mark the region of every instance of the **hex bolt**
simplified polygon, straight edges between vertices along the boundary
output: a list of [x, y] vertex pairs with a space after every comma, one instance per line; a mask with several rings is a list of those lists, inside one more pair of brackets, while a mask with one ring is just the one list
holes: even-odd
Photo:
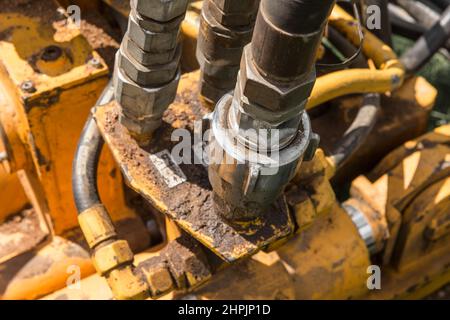
[[102, 63], [101, 63], [100, 59], [94, 57], [89, 60], [89, 64], [92, 66], [96, 68], [100, 68], [102, 67]]
[[32, 80], [25, 80], [21, 85], [22, 92], [23, 91], [28, 93], [32, 93], [36, 92], [36, 89]]

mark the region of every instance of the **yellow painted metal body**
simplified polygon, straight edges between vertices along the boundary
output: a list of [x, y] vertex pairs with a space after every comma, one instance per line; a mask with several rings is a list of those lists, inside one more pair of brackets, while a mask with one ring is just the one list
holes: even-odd
[[[5, 192], [0, 192], [0, 222], [28, 206], [32, 206], [45, 224], [46, 239], [28, 254], [18, 250], [14, 255], [21, 256], [2, 263], [2, 268], [22, 268], [24, 273], [35, 266], [31, 263], [40, 255], [39, 248], [52, 248], [51, 252], [64, 249], [52, 245], [56, 236], [67, 238], [79, 230], [76, 210], [72, 196], [71, 177], [72, 161], [80, 134], [90, 110], [108, 81], [108, 67], [78, 28], [74, 28], [58, 15], [54, 1], [39, 1], [27, 10], [19, 6], [13, 11], [3, 7], [0, 11], [0, 119], [4, 133], [2, 138], [3, 148], [8, 154], [8, 161], [4, 161], [0, 175], [0, 185]], [[19, 274], [2, 272], [0, 276], [0, 296], [9, 299], [36, 298], [66, 285], [68, 274], [66, 268], [73, 263], [62, 253], [53, 257], [55, 268], [50, 267], [47, 273], [38, 273], [28, 279], [26, 288], [18, 289]], [[102, 154], [99, 167], [99, 188], [103, 200], [109, 208], [112, 217], [117, 223], [134, 221], [139, 235], [145, 229], [135, 212], [127, 206], [122, 179], [107, 147]], [[91, 262], [85, 258], [80, 265], [84, 276], [94, 271]], [[55, 47], [61, 49], [60, 56], [54, 60], [48, 61], [44, 57]], [[144, 248], [149, 244], [146, 233], [138, 247]], [[32, 84], [31, 90], [23, 85], [27, 82]], [[86, 249], [79, 248], [87, 258]], [[28, 260], [20, 263], [25, 254]]]
[[450, 249], [449, 245], [450, 233], [448, 226], [450, 218], [450, 169], [448, 165], [450, 158], [450, 126], [446, 125], [413, 141], [408, 142], [391, 153], [366, 177], [362, 176], [354, 181], [351, 189], [352, 199], [347, 202], [360, 209], [378, 232], [375, 235], [378, 243], [383, 249], [380, 257], [382, 266], [386, 271], [383, 281], [386, 289], [369, 296], [373, 298], [417, 298], [432, 292], [450, 280]]

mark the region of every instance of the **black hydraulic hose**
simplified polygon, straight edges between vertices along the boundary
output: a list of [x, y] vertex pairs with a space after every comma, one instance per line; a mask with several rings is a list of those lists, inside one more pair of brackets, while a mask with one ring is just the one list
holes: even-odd
[[426, 32], [410, 49], [406, 51], [400, 59], [404, 65], [407, 73], [411, 74], [419, 70], [450, 37], [450, 5], [443, 13], [440, 18], [431, 29]]
[[[343, 166], [346, 162], [359, 148], [366, 140], [375, 125], [378, 118], [378, 112], [380, 108], [380, 95], [377, 93], [368, 93], [363, 95], [363, 101], [353, 122], [338, 142], [335, 148], [331, 153], [330, 158], [332, 159], [337, 170]], [[345, 55], [349, 55], [357, 49], [342, 35], [331, 27], [329, 29], [329, 38], [338, 49]], [[355, 60], [352, 66], [359, 68], [367, 67], [367, 63], [363, 56], [359, 55]]]
[[[81, 213], [95, 205], [100, 204], [100, 200], [97, 187], [97, 173], [98, 163], [103, 144], [103, 139], [94, 120], [90, 114], [82, 132], [74, 158], [72, 170], [72, 185], [75, 202], [78, 212]], [[112, 83], [110, 82], [106, 87], [95, 105], [102, 105], [111, 101], [113, 96]]]
[[437, 5], [437, 6], [443, 10], [450, 5], [450, 0], [433, 0], [431, 1]]
[[314, 66], [316, 54], [321, 41], [326, 23], [336, 0], [262, 0], [260, 6], [251, 43], [253, 61], [255, 65], [264, 76], [274, 82], [291, 83], [309, 74]]
[[335, 0], [276, 0], [261, 0], [261, 8], [270, 22], [283, 31], [294, 34], [307, 34], [319, 30], [327, 19], [332, 9]]
[[389, 4], [388, 8], [393, 32], [402, 36], [412, 39], [417, 40], [421, 35], [427, 31], [427, 28], [416, 22], [413, 17], [412, 17], [406, 12], [402, 12], [403, 9], [393, 4]]
[[[440, 15], [442, 11], [442, 9], [432, 1], [430, 0], [417, 0], [419, 1], [425, 5], [430, 9], [436, 12]], [[445, 9], [447, 6], [444, 7], [444, 8]]]
[[426, 5], [425, 3], [417, 1], [405, 0], [396, 0], [397, 4], [403, 8], [414, 18], [422, 25], [428, 29], [432, 27], [439, 18], [440, 13], [436, 11], [432, 8]]
[[337, 146], [330, 156], [334, 163], [337, 170], [344, 165], [347, 160], [357, 151], [366, 140], [376, 123], [380, 106], [380, 95], [377, 93], [364, 94], [362, 105], [359, 110], [356, 117], [337, 144]]
[[[392, 29], [394, 33], [415, 41], [416, 41], [429, 29], [415, 22], [413, 18], [409, 16], [410, 19], [399, 14], [398, 10], [402, 10], [401, 8], [393, 4], [389, 4], [388, 9], [389, 7], [390, 18], [392, 26]], [[448, 57], [450, 49], [450, 39], [448, 39], [442, 47], [441, 52], [444, 56]]]

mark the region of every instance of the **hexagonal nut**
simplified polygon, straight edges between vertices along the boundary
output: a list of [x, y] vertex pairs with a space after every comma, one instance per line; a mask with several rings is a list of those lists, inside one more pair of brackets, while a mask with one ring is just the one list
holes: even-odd
[[234, 88], [236, 84], [237, 78], [237, 74], [233, 76], [232, 76], [228, 79], [219, 79], [209, 76], [208, 74], [202, 73], [202, 79], [207, 82], [211, 84], [219, 89], [222, 89], [226, 91], [224, 92], [232, 91]]
[[216, 60], [221, 59], [227, 60], [235, 64], [239, 64], [243, 47], [248, 44], [251, 40], [253, 32], [253, 27], [252, 25], [244, 27], [234, 28], [226, 27], [217, 22], [211, 14], [207, 7], [202, 11], [200, 23], [198, 45], [206, 57]]
[[127, 241], [123, 240], [119, 240], [98, 248], [94, 251], [93, 258], [93, 263], [98, 273], [102, 275], [114, 269], [123, 264], [132, 262], [134, 257], [132, 252], [129, 246]]
[[237, 79], [237, 75], [239, 71], [240, 66], [238, 65], [230, 64], [230, 62], [221, 60], [221, 61], [214, 60], [210, 60], [206, 58], [201, 50], [197, 46], [196, 56], [202, 71], [206, 75], [210, 78], [218, 79], [218, 81], [223, 80], [227, 81], [228, 79], [233, 81]]
[[229, 90], [218, 88], [209, 83], [204, 80], [203, 80], [199, 82], [199, 91], [201, 96], [209, 103], [215, 103], [221, 99], [228, 91]]
[[129, 79], [120, 68], [116, 67], [113, 79], [116, 101], [121, 105], [122, 111], [126, 116], [138, 119], [145, 116], [154, 115], [160, 118], [162, 114], [173, 101], [175, 98], [179, 80], [180, 80], [181, 74], [179, 70], [172, 81], [160, 87], [155, 87], [151, 88], [141, 86]]
[[171, 274], [168, 267], [165, 263], [161, 261], [160, 257], [154, 257], [138, 265], [138, 267], [143, 274], [150, 288], [152, 298], [157, 298], [175, 289], [175, 284]]
[[246, 1], [238, 0], [212, 0], [219, 9], [226, 13], [235, 13], [258, 11], [260, 0], [244, 0]]
[[125, 266], [125, 267], [113, 270], [107, 275], [106, 279], [115, 299], [124, 300], [142, 300], [147, 299], [150, 295], [149, 289], [147, 284], [144, 279], [141, 278], [141, 275], [135, 273], [135, 269], [131, 266]]
[[166, 22], [162, 22], [158, 21], [145, 17], [141, 16], [136, 10], [132, 8], [130, 14], [134, 16], [138, 24], [144, 29], [153, 32], [158, 33], [169, 32], [180, 28], [181, 23], [184, 19], [185, 15], [183, 14], [171, 20]]
[[136, 43], [142, 50], [149, 52], [165, 52], [175, 48], [178, 42], [179, 28], [174, 29], [170, 31], [164, 32], [154, 32], [147, 30], [143, 29], [139, 24], [136, 17], [131, 14], [129, 17], [128, 31], [128, 35], [130, 39]]
[[123, 42], [124, 48], [128, 53], [128, 54], [139, 63], [145, 66], [149, 66], [166, 64], [174, 60], [174, 59], [181, 51], [181, 43], [174, 49], [164, 52], [147, 52], [138, 47], [131, 39], [125, 37]]
[[181, 51], [181, 43], [174, 49], [164, 52], [147, 52], [143, 50], [129, 38], [126, 33], [121, 44], [124, 45], [124, 50], [135, 60], [142, 65], [146, 66], [159, 65], [168, 63], [173, 60], [177, 52]]
[[[240, 113], [247, 115], [252, 118], [266, 123], [272, 126], [277, 126], [299, 115], [305, 108], [307, 101], [306, 99], [303, 103], [298, 103], [295, 107], [284, 110], [275, 111], [261, 106], [259, 104], [251, 103], [247, 97], [242, 94], [242, 90], [241, 81], [238, 80], [235, 88], [234, 95], [234, 99], [239, 105]], [[238, 79], [241, 77], [238, 75]]]
[[171, 273], [176, 282], [179, 289], [191, 288], [195, 287], [208, 280], [211, 276], [211, 271], [206, 258], [204, 254], [197, 244], [193, 243], [192, 239], [181, 237], [171, 243], [163, 249], [162, 256], [166, 259]]
[[122, 114], [120, 114], [119, 120], [122, 125], [127, 128], [130, 134], [138, 143], [141, 146], [147, 145], [150, 141], [153, 133], [155, 131], [160, 127], [162, 123], [162, 118], [158, 119], [151, 117], [146, 117], [137, 120], [127, 117]]
[[128, 54], [123, 45], [121, 45], [118, 66], [131, 80], [142, 86], [151, 87], [162, 85], [170, 82], [175, 76], [178, 69], [179, 63], [181, 56], [181, 50], [178, 51], [173, 59], [168, 63], [160, 65], [146, 66], [141, 64]]
[[171, 20], [179, 16], [184, 15], [187, 9], [188, 0], [131, 0], [131, 7], [133, 8], [141, 15], [157, 21], [166, 22]]
[[309, 97], [315, 83], [316, 76], [315, 69], [301, 81], [299, 81], [295, 84], [291, 84], [283, 86], [274, 84], [266, 80], [257, 69], [253, 62], [251, 55], [251, 45], [247, 45], [244, 51], [242, 59], [239, 79], [243, 95], [248, 98], [250, 104], [258, 104], [270, 110], [277, 111], [286, 110], [297, 107], [299, 104], [303, 104]]
[[[204, 6], [209, 10], [212, 17], [219, 23], [225, 26], [232, 27], [237, 27], [253, 25], [256, 19], [258, 6], [254, 5], [254, 8], [248, 11], [230, 12], [226, 12], [221, 9], [216, 3], [216, 1], [210, 0], [206, 0]], [[241, 2], [247, 2], [246, 0]]]

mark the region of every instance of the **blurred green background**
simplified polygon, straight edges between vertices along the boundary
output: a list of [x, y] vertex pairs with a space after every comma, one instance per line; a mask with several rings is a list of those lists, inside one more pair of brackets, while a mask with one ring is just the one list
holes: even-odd
[[[436, 104], [431, 114], [430, 121], [430, 129], [445, 124], [450, 123], [450, 60], [442, 54], [436, 53], [432, 59], [422, 68], [418, 74], [424, 77], [432, 84], [436, 87], [439, 92]], [[399, 56], [411, 46], [413, 45], [413, 41], [397, 35], [393, 35], [393, 45], [394, 49]]]

